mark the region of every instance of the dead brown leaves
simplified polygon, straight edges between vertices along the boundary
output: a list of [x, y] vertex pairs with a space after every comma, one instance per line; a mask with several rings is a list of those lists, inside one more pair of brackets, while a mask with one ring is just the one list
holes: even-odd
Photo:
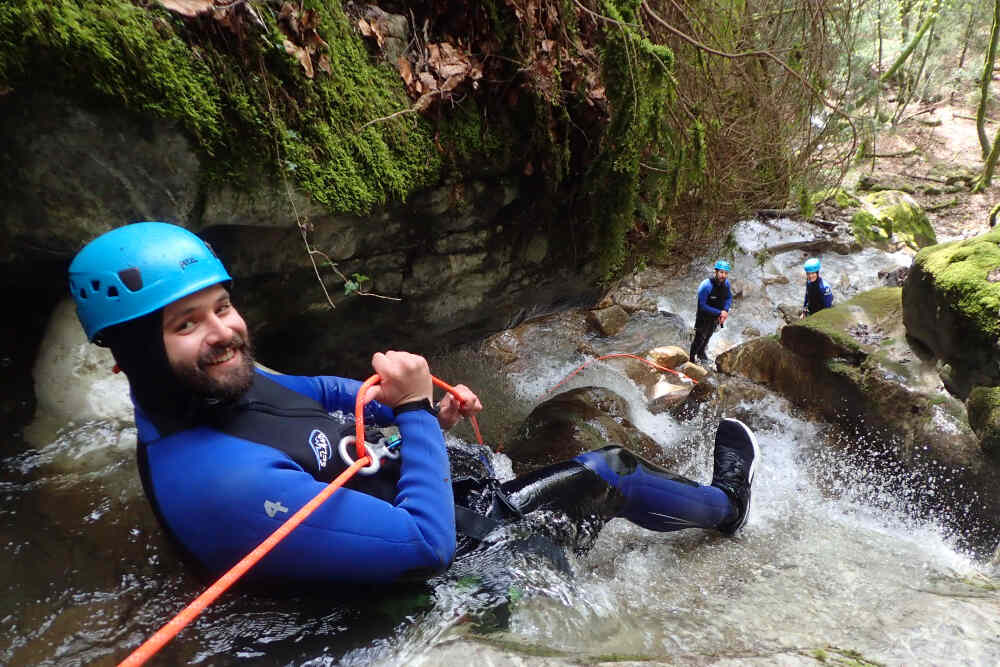
[[264, 27], [264, 23], [253, 6], [245, 0], [159, 0], [160, 4], [169, 10], [186, 17], [193, 18], [204, 16], [210, 16], [216, 23], [225, 28], [240, 40], [244, 38], [248, 24], [254, 24], [259, 27]]
[[213, 0], [160, 0], [160, 4], [170, 10], [185, 16], [192, 17], [212, 11], [214, 5]]
[[[414, 46], [403, 51], [393, 63], [397, 69], [411, 98], [415, 100], [414, 108], [419, 111], [428, 108], [435, 99], [444, 100], [452, 99], [463, 85], [475, 90], [483, 76], [483, 65], [463, 46], [462, 41], [423, 42], [418, 38], [413, 41]], [[374, 6], [368, 6], [364, 15], [358, 18], [357, 25], [362, 36], [374, 42], [379, 51], [386, 52], [386, 42], [389, 37], [400, 37], [390, 34], [391, 26], [384, 11]]]
[[[598, 60], [590, 49], [583, 44], [582, 33], [579, 27], [569, 31], [565, 27], [560, 4], [551, 0], [507, 0], [508, 6], [512, 8], [521, 25], [522, 37], [527, 46], [524, 54], [527, 60], [523, 68], [529, 85], [553, 104], [560, 104], [566, 91], [575, 91], [591, 106], [602, 106], [606, 101]], [[578, 27], [585, 22], [582, 8], [576, 6], [572, 20]]]
[[459, 47], [447, 42], [428, 44], [425, 51], [416, 63], [412, 63], [406, 53], [399, 57], [396, 65], [410, 95], [416, 98], [416, 106], [421, 109], [426, 108], [436, 97], [443, 100], [449, 99], [462, 84], [468, 83], [472, 89], [476, 89], [483, 73], [481, 64], [473, 57]]
[[306, 76], [311, 79], [315, 72], [314, 65], [328, 74], [332, 73], [328, 57], [323, 51], [328, 49], [328, 45], [319, 34], [316, 29], [318, 25], [318, 16], [314, 9], [302, 10], [301, 5], [297, 8], [290, 2], [284, 2], [280, 10], [278, 20], [279, 27], [286, 36], [283, 44], [286, 52], [294, 56], [300, 63], [304, 70]]
[[[328, 45], [317, 32], [319, 19], [315, 10], [303, 8], [301, 3], [283, 2], [278, 14], [278, 25], [285, 37], [283, 45], [286, 52], [296, 58], [302, 67], [306, 77], [313, 79], [317, 68], [330, 75], [332, 69], [327, 55]], [[257, 13], [256, 9], [246, 0], [158, 0], [164, 7], [183, 16], [193, 18], [210, 15], [219, 24], [242, 39], [249, 23], [265, 29], [266, 25]]]
[[[478, 21], [472, 16], [477, 11], [472, 3], [465, 4], [463, 0], [444, 0], [434, 5], [438, 13], [423, 17], [395, 17], [410, 25], [402, 40], [409, 45], [400, 56], [389, 47], [390, 38], [400, 39], [398, 24], [394, 28], [385, 11], [374, 5], [366, 5], [357, 16], [358, 31], [398, 70], [417, 111], [426, 110], [435, 101], [452, 101], [466, 92], [478, 90], [488, 70], [490, 80], [510, 80], [510, 70], [503, 71], [504, 63], [515, 63], [522, 86], [556, 105], [561, 104], [567, 92], [575, 93], [604, 117], [607, 112], [607, 102], [598, 59], [585, 33], [577, 26], [588, 22], [579, 7], [567, 9], [565, 4], [554, 0], [505, 0], [507, 9], [519, 26], [520, 37], [516, 41], [517, 58], [491, 58], [512, 46], [501, 47], [488, 21]], [[435, 22], [465, 28], [450, 34], [437, 34], [433, 41], [427, 37], [433, 30]], [[517, 104], [518, 94], [508, 87], [506, 96], [510, 104]], [[563, 14], [567, 10], [574, 16], [564, 18], [575, 24], [572, 30], [566, 30]], [[456, 20], [463, 12], [471, 18]]]

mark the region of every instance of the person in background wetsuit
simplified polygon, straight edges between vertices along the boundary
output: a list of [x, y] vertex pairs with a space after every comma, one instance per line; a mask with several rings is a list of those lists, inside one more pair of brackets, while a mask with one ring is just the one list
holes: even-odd
[[804, 270], [807, 278], [805, 295], [802, 309], [800, 313], [800, 319], [824, 309], [832, 307], [834, 299], [831, 289], [820, 276], [821, 263], [818, 258], [809, 258], [804, 265]]
[[700, 283], [697, 295], [697, 308], [695, 324], [695, 334], [691, 345], [689, 357], [692, 361], [711, 362], [706, 353], [706, 347], [717, 326], [723, 326], [728, 317], [732, 302], [732, 292], [728, 277], [731, 267], [729, 263], [719, 259], [714, 266], [714, 275]]
[[[230, 568], [349, 466], [354, 446], [334, 412], [352, 414], [361, 382], [330, 376], [288, 376], [255, 366], [247, 326], [229, 298], [230, 276], [209, 246], [185, 228], [156, 221], [121, 226], [94, 239], [77, 254], [69, 269], [69, 286], [88, 340], [109, 347], [119, 368], [128, 376], [138, 432], [137, 458], [144, 490], [163, 529], [203, 577], [215, 577]], [[618, 515], [647, 528], [663, 531], [699, 526], [732, 535], [746, 523], [759, 448], [752, 431], [736, 419], [722, 419], [716, 437], [713, 484], [705, 486], [672, 474], [614, 444], [503, 483], [487, 474], [485, 479], [453, 479], [442, 431], [483, 408], [470, 389], [458, 384], [459, 400], [447, 394], [436, 408], [432, 403], [432, 382], [425, 358], [402, 351], [374, 354], [371, 365], [382, 381], [369, 390], [365, 424], [397, 426], [401, 440], [382, 437], [387, 456], [352, 478], [273, 549], [243, 579], [262, 586], [315, 590], [334, 583], [383, 583], [426, 578], [447, 568], [456, 554], [458, 529], [469, 546], [501, 525], [536, 509], [556, 509], [580, 520], [603, 521]]]

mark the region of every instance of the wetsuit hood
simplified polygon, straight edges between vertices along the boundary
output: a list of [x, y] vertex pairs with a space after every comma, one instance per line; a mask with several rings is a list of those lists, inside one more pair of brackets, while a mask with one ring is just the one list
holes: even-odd
[[166, 353], [162, 329], [163, 309], [158, 309], [148, 314], [106, 329], [102, 333], [103, 342], [110, 348], [117, 365], [128, 377], [133, 399], [152, 416], [166, 418], [175, 423], [190, 422], [206, 399], [181, 383], [171, 367]]

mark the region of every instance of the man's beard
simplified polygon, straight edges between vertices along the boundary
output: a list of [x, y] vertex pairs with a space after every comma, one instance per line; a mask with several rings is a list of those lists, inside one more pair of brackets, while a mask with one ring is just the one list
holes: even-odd
[[[214, 348], [211, 354], [200, 356], [197, 365], [174, 369], [181, 384], [195, 393], [217, 402], [226, 403], [234, 401], [242, 396], [252, 385], [255, 373], [252, 350], [249, 339], [245, 340], [237, 333], [227, 346]], [[210, 362], [228, 349], [241, 352], [239, 365], [232, 369], [222, 378], [216, 378], [202, 370], [202, 365]]]

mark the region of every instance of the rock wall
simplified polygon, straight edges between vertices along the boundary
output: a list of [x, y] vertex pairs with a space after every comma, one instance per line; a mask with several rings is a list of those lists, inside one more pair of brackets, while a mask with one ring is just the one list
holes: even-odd
[[903, 287], [904, 320], [908, 335], [920, 343], [939, 360], [942, 379], [950, 391], [960, 398], [966, 398], [973, 387], [1000, 385], [1000, 268], [1000, 231], [994, 230], [978, 237], [929, 247], [917, 254]]
[[[122, 223], [159, 219], [187, 226], [211, 242], [236, 279], [233, 293], [255, 336], [259, 359], [269, 366], [291, 372], [365, 373], [371, 353], [391, 347], [425, 352], [513, 325], [527, 316], [594, 299], [597, 271], [593, 240], [572, 237], [567, 226], [539, 224], [532, 188], [500, 178], [456, 180], [416, 193], [408, 202], [379, 209], [369, 216], [340, 216], [275, 178], [262, 174], [253, 182], [209, 187], [203, 183], [205, 158], [176, 126], [114, 110], [88, 108], [58, 96], [25, 94], [0, 97], [0, 245], [0, 260], [9, 313], [0, 335], [10, 394], [23, 396], [3, 410], [15, 424], [30, 416], [30, 406], [22, 405], [42, 329], [56, 303], [66, 295], [65, 278], [69, 260], [89, 239]], [[356, 273], [370, 277], [361, 288], [384, 297], [345, 295], [344, 280]], [[305, 226], [318, 265], [314, 268], [299, 226]]]

